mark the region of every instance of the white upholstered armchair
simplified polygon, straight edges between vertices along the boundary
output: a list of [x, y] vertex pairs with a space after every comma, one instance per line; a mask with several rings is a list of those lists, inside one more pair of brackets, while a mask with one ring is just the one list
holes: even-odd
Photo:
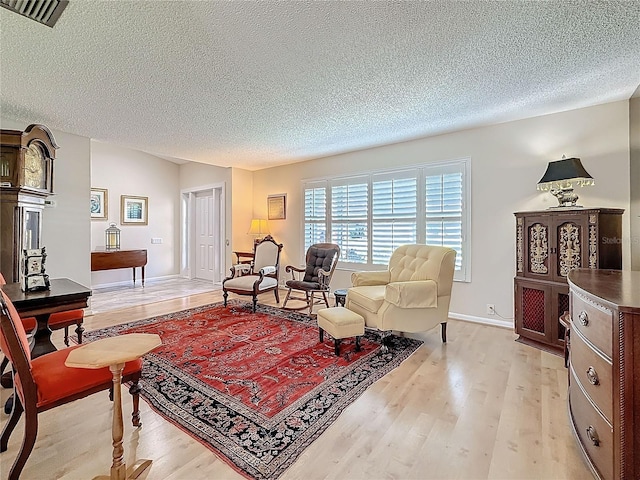
[[346, 308], [363, 316], [365, 320], [365, 326], [387, 332], [392, 330], [411, 333], [430, 330], [440, 324], [442, 329], [442, 341], [446, 343], [446, 324], [448, 316], [455, 265], [456, 250], [444, 247], [415, 244], [398, 246], [390, 258], [388, 270], [382, 271], [354, 272], [351, 277], [353, 286], [347, 290]]
[[259, 242], [254, 245], [254, 258], [251, 264], [239, 264], [231, 267], [231, 275], [222, 281], [224, 306], [227, 306], [228, 292], [232, 292], [241, 295], [251, 295], [253, 300], [252, 311], [256, 312], [257, 300], [257, 295], [273, 290], [277, 304], [279, 301], [279, 263], [280, 255], [283, 245], [276, 242], [269, 234]]

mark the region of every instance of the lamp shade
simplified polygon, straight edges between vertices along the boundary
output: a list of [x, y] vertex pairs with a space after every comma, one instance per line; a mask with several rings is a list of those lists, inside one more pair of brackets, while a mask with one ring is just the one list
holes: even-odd
[[593, 177], [584, 169], [579, 158], [564, 158], [560, 160], [549, 162], [546, 170], [543, 176], [538, 183], [538, 190], [548, 191], [557, 198], [559, 203], [557, 207], [550, 208], [568, 207], [566, 208], [579, 207], [576, 203], [578, 199], [578, 195], [573, 190], [574, 186], [594, 185]]
[[252, 219], [249, 231], [247, 233], [251, 235], [255, 235], [258, 236], [263, 235], [267, 235], [270, 233], [268, 227], [268, 223], [266, 219]]
[[547, 169], [543, 176], [537, 184], [547, 184], [553, 182], [558, 182], [560, 183], [567, 180], [573, 180], [582, 181], [582, 185], [589, 184], [593, 184], [593, 178], [584, 168], [579, 158], [570, 158], [549, 162], [547, 168]]

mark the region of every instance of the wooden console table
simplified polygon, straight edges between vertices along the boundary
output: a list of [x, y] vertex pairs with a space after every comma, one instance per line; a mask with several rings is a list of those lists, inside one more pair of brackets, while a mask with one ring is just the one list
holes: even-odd
[[142, 277], [142, 286], [144, 286], [145, 278], [145, 267], [147, 263], [147, 249], [141, 250], [124, 250], [97, 252], [91, 252], [91, 271], [96, 271], [125, 268], [132, 268], [133, 272], [133, 280], [134, 286], [136, 280], [135, 267], [141, 267]]

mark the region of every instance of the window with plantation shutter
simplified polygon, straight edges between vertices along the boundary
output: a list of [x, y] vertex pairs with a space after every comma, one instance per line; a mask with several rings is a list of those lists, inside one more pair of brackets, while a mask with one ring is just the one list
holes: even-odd
[[413, 171], [406, 174], [383, 174], [373, 175], [372, 188], [372, 212], [371, 216], [372, 230], [372, 264], [387, 264], [392, 252], [400, 245], [410, 243], [416, 243], [417, 235], [417, 172]]
[[387, 265], [392, 252], [402, 244], [414, 243], [446, 246], [456, 250], [456, 268], [454, 280], [470, 282], [469, 234], [470, 216], [468, 201], [470, 178], [470, 160], [465, 160], [417, 165], [401, 170], [374, 172], [353, 177], [337, 177], [304, 183], [304, 252], [311, 244], [328, 241], [340, 245], [341, 253], [338, 268], [355, 269], [379, 269]]
[[368, 179], [350, 179], [345, 182], [331, 183], [331, 242], [340, 245], [340, 260], [356, 263], [368, 263], [369, 232], [368, 223], [368, 211], [369, 197]]
[[314, 244], [327, 242], [327, 210], [327, 190], [326, 181], [321, 183], [308, 185], [304, 192], [305, 205], [304, 206], [304, 251], [306, 252], [309, 247]]

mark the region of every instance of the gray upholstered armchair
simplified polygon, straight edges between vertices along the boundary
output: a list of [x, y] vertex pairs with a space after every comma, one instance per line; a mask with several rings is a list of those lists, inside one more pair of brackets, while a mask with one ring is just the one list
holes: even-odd
[[366, 327], [379, 329], [383, 332], [398, 331], [411, 333], [429, 330], [440, 324], [442, 329], [442, 341], [446, 343], [446, 324], [448, 316], [455, 265], [456, 250], [444, 247], [415, 244], [398, 246], [390, 258], [388, 270], [382, 271], [354, 272], [351, 278], [353, 286], [347, 290], [346, 308], [364, 317]]
[[224, 306], [227, 306], [228, 292], [232, 292], [241, 295], [251, 295], [253, 300], [253, 312], [256, 312], [257, 300], [257, 295], [270, 291], [274, 292], [276, 302], [279, 303], [279, 259], [283, 245], [277, 243], [269, 234], [259, 242], [254, 245], [254, 258], [251, 264], [239, 264], [231, 267], [231, 275], [222, 281]]
[[[318, 243], [310, 246], [306, 254], [305, 268], [300, 268], [290, 265], [286, 266], [285, 271], [291, 274], [291, 279], [286, 281], [288, 291], [282, 308], [287, 309], [286, 305], [289, 300], [300, 300], [305, 302], [304, 306], [296, 308], [287, 308], [291, 310], [300, 310], [308, 308], [310, 317], [312, 313], [313, 305], [324, 303], [328, 309], [329, 305], [327, 295], [329, 291], [330, 282], [340, 254], [340, 249], [338, 245], [329, 243]], [[304, 293], [305, 297], [291, 295], [293, 290], [299, 291]], [[321, 294], [322, 298], [313, 299], [316, 293]]]

